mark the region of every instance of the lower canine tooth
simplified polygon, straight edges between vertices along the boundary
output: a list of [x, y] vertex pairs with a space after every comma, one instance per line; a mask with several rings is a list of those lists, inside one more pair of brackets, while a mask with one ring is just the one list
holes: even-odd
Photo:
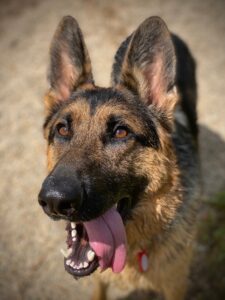
[[70, 248], [66, 250], [62, 249], [60, 249], [60, 251], [65, 258], [67, 258], [72, 252], [72, 248]]
[[70, 265], [71, 261], [70, 259], [66, 261], [66, 265]]
[[95, 253], [91, 250], [89, 250], [87, 254], [87, 257], [90, 262], [93, 261], [94, 257], [95, 257]]
[[72, 240], [73, 241], [75, 242], [76, 241], [76, 237], [73, 237]]
[[87, 268], [88, 267], [88, 263], [86, 262], [84, 262], [83, 265], [84, 268]]
[[67, 256], [67, 251], [63, 250], [65, 249], [60, 249], [60, 251], [65, 258], [67, 258], [68, 254]]

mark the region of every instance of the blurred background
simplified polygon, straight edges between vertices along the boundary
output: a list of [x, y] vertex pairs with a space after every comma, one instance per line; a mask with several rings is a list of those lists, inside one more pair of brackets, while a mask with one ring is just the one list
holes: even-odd
[[203, 181], [203, 203], [200, 217], [199, 236], [192, 278], [192, 285], [188, 299], [203, 300], [225, 300], [225, 53], [225, 1], [213, 0], [196, 1], [156, 0], [122, 1], [42, 0], [0, 0], [0, 164], [1, 168], [0, 195], [0, 299], [68, 299], [88, 299], [92, 292], [92, 283], [85, 284], [85, 280], [76, 281], [64, 271], [63, 262], [59, 249], [64, 246], [65, 235], [63, 222], [52, 222], [44, 215], [37, 202], [37, 193], [46, 174], [45, 145], [42, 135], [42, 125], [44, 117], [43, 104], [43, 95], [47, 87], [46, 76], [49, 44], [58, 23], [62, 16], [70, 14], [77, 19], [83, 31], [92, 61], [96, 84], [108, 86], [113, 57], [120, 43], [146, 18], [152, 15], [159, 15], [165, 20], [170, 30], [181, 36], [188, 44], [198, 64], [197, 75], [198, 81], [199, 101], [198, 105], [200, 132], [200, 147]]

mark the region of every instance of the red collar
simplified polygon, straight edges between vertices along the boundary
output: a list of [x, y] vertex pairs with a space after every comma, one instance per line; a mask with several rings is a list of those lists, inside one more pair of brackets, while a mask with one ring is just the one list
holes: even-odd
[[149, 259], [146, 251], [144, 250], [142, 250], [137, 253], [137, 254], [139, 269], [140, 272], [146, 272], [148, 270], [149, 266]]

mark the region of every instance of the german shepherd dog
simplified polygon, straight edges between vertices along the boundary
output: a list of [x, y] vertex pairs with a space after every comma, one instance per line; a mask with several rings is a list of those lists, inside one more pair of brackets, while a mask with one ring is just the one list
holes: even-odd
[[50, 86], [45, 98], [46, 118], [44, 125], [44, 134], [48, 144], [47, 153], [49, 174], [43, 183], [39, 196], [39, 202], [46, 214], [54, 220], [67, 220], [67, 250], [63, 250], [65, 268], [75, 279], [95, 273], [100, 285], [94, 294], [94, 299], [105, 299], [107, 283], [116, 283], [129, 290], [153, 291], [167, 300], [179, 300], [184, 299], [188, 284], [188, 277], [193, 250], [199, 194], [199, 181], [197, 129], [195, 63], [185, 43], [175, 35], [170, 33], [164, 22], [158, 17], [151, 17], [145, 20], [121, 45], [116, 53], [111, 76], [111, 87], [103, 88], [95, 85], [92, 72], [90, 58], [80, 29], [74, 17], [66, 16], [61, 21], [52, 40], [50, 51], [50, 66], [48, 75]]

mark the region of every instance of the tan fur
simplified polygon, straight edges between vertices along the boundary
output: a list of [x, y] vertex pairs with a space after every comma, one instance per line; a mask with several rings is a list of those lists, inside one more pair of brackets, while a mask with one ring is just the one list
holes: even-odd
[[[133, 220], [127, 222], [126, 227], [128, 242], [128, 255], [126, 267], [121, 274], [113, 274], [110, 270], [98, 275], [103, 282], [114, 282], [122, 288], [129, 289], [151, 289], [163, 292], [167, 300], [178, 300], [183, 299], [187, 286], [187, 277], [192, 254], [192, 239], [195, 231], [187, 233], [182, 226], [178, 226], [171, 236], [166, 236], [164, 231], [168, 223], [172, 221], [181, 202], [179, 172], [176, 166], [176, 158], [170, 145], [164, 136], [163, 148], [167, 148], [167, 155], [160, 153], [153, 155], [152, 151], [148, 149], [140, 155], [140, 161], [136, 162], [137, 170], [143, 174], [151, 174], [152, 184], [148, 186], [145, 197], [133, 211]], [[137, 258], [137, 254], [142, 249], [146, 250], [149, 258], [149, 270], [145, 273], [140, 273]], [[181, 255], [177, 256], [174, 247], [174, 243], [182, 243], [185, 239], [184, 250]], [[169, 262], [168, 259], [174, 252], [175, 256], [175, 262]], [[167, 184], [162, 184], [165, 180]], [[171, 157], [169, 161], [167, 157]]]
[[[168, 225], [173, 221], [182, 200], [181, 186], [179, 172], [177, 165], [176, 156], [168, 135], [159, 124], [157, 129], [161, 139], [161, 148], [158, 152], [150, 148], [144, 148], [139, 154], [138, 158], [134, 163], [137, 174], [141, 175], [145, 174], [149, 179], [150, 184], [146, 188], [145, 195], [134, 210], [132, 214], [133, 218], [126, 223], [126, 230], [128, 242], [128, 254], [126, 267], [121, 274], [113, 274], [109, 269], [102, 274], [97, 274], [99, 284], [93, 299], [99, 300], [105, 299], [105, 285], [112, 282], [122, 288], [128, 289], [151, 289], [164, 293], [167, 300], [178, 300], [182, 299], [187, 287], [187, 275], [192, 254], [192, 240], [194, 231], [187, 232], [185, 228], [180, 225], [168, 235], [166, 231]], [[104, 123], [110, 113], [117, 112], [123, 113], [130, 124], [135, 127], [136, 132], [141, 130], [141, 124], [137, 119], [133, 119], [125, 109], [121, 106], [111, 107], [110, 102], [105, 105], [100, 106], [94, 116], [90, 117], [89, 105], [82, 98], [64, 108], [66, 112], [72, 112], [74, 121], [76, 119], [76, 128], [79, 132], [79, 137], [76, 144], [80, 145], [80, 150], [76, 150], [76, 157], [78, 152], [82, 152], [86, 145], [86, 139], [90, 148], [90, 142]], [[144, 273], [140, 273], [137, 258], [137, 253], [143, 249], [147, 251], [149, 259], [149, 270]], [[57, 154], [59, 150], [49, 145], [48, 152], [48, 167], [50, 171], [57, 161]], [[95, 160], [102, 160], [101, 153], [101, 149], [93, 142], [92, 147]], [[176, 244], [182, 244], [183, 247], [182, 254], [177, 255]], [[175, 257], [175, 261], [170, 259], [171, 255]], [[82, 124], [79, 123], [82, 118]]]
[[[81, 97], [62, 108], [62, 113], [71, 113], [74, 136], [66, 145], [66, 149], [61, 149], [61, 143], [48, 145], [48, 167], [51, 171], [60, 158], [62, 162], [71, 163], [75, 161], [76, 170], [81, 170], [87, 161], [104, 167], [104, 171], [111, 171], [114, 176], [122, 176], [131, 169], [135, 174], [135, 183], [139, 185], [138, 177], [146, 178], [148, 183], [138, 202], [132, 211], [132, 218], [127, 220], [125, 226], [127, 237], [127, 262], [124, 270], [119, 274], [114, 274], [108, 269], [102, 274], [95, 272], [98, 282], [97, 288], [93, 300], [106, 300], [106, 286], [111, 283], [129, 291], [141, 289], [156, 291], [167, 300], [183, 300], [188, 284], [188, 276], [195, 233], [193, 217], [194, 205], [192, 200], [198, 198], [195, 191], [189, 196], [189, 206], [185, 208], [185, 213], [179, 210], [185, 200], [181, 180], [181, 171], [178, 166], [177, 155], [170, 135], [174, 125], [174, 111], [178, 101], [178, 94], [175, 85], [175, 51], [171, 38], [170, 32], [160, 18], [152, 17], [143, 22], [134, 33], [127, 47], [121, 66], [117, 71], [114, 89], [120, 92], [128, 100], [133, 100], [130, 95], [139, 95], [140, 100], [150, 107], [160, 141], [160, 147], [143, 147], [135, 148], [135, 139], [129, 139], [118, 147], [104, 147], [101, 137], [102, 133], [106, 131], [106, 123], [110, 116], [114, 114], [122, 115], [133, 132], [139, 134], [144, 132], [142, 116], [131, 112], [126, 104], [109, 99], [95, 108], [93, 114], [87, 100]], [[90, 59], [77, 23], [67, 16], [62, 22], [68, 25], [68, 19], [77, 41], [83, 45], [84, 53], [84, 62], [78, 54], [78, 66], [71, 61], [68, 49], [73, 48], [66, 29], [64, 33], [60, 25], [53, 40], [53, 50], [58, 50], [57, 45], [62, 45], [58, 52], [64, 65], [60, 68], [56, 62], [58, 69], [62, 76], [60, 82], [52, 67], [52, 81], [55, 86], [55, 90], [50, 90], [45, 100], [47, 114], [51, 112], [52, 108], [75, 90], [95, 89], [92, 77]], [[137, 255], [142, 249], [146, 251], [149, 261], [149, 267], [146, 272], [140, 272]], [[48, 136], [50, 126], [60, 121], [60, 116], [53, 117], [45, 130], [45, 137]], [[52, 59], [58, 58], [52, 50]], [[188, 216], [191, 222], [186, 221], [183, 215]], [[130, 155], [134, 149], [134, 155]], [[64, 89], [65, 82], [67, 91]]]

